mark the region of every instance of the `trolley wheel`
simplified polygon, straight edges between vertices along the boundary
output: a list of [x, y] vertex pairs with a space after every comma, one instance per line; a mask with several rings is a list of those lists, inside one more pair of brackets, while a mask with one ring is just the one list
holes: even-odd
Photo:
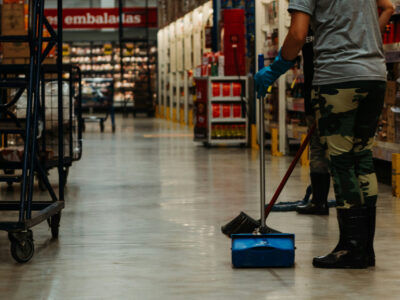
[[67, 184], [69, 172], [69, 167], [65, 167], [64, 170], [64, 183], [63, 181], [64, 188]]
[[104, 132], [104, 123], [102, 120], [100, 123], [100, 131], [103, 132]]
[[59, 230], [61, 218], [61, 212], [59, 212], [51, 217], [49, 223], [51, 231], [52, 237], [54, 239], [58, 239], [59, 235]]
[[11, 242], [11, 254], [14, 259], [15, 260], [19, 263], [25, 263], [29, 261], [33, 257], [34, 253], [34, 247], [32, 231], [28, 230], [27, 232], [11, 233], [9, 233], [9, 238]]

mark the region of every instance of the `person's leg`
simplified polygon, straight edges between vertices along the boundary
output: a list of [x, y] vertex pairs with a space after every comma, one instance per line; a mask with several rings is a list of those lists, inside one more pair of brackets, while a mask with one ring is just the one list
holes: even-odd
[[368, 95], [360, 104], [356, 118], [355, 131], [355, 144], [354, 151], [356, 159], [355, 169], [361, 190], [361, 195], [365, 206], [367, 207], [369, 220], [368, 229], [368, 260], [369, 266], [375, 266], [375, 255], [373, 247], [373, 243], [375, 231], [376, 215], [376, 206], [378, 191], [378, 184], [374, 168], [372, 150], [375, 133], [384, 101], [384, 97], [386, 86], [385, 82], [376, 82], [372, 87], [370, 83], [368, 87]]
[[[321, 143], [318, 130], [315, 130], [310, 141], [310, 175], [312, 191], [312, 198], [310, 202], [305, 205], [297, 206], [296, 211], [301, 214], [329, 215], [328, 198], [330, 183], [329, 160], [326, 154], [327, 150], [326, 145]], [[314, 115], [309, 115], [307, 118], [307, 124], [310, 129], [316, 121]]]
[[331, 170], [334, 181], [334, 186], [337, 204], [337, 211], [340, 234], [339, 242], [333, 252], [326, 256], [314, 258], [313, 263], [314, 267], [331, 268], [364, 268], [368, 266], [366, 251], [368, 219], [366, 210], [363, 206], [363, 201], [356, 171], [356, 156], [354, 150], [355, 136], [355, 126], [359, 105], [367, 96], [367, 92], [358, 88], [360, 83], [339, 84], [319, 87], [314, 98], [314, 102], [320, 135], [322, 143], [326, 141], [330, 157]]

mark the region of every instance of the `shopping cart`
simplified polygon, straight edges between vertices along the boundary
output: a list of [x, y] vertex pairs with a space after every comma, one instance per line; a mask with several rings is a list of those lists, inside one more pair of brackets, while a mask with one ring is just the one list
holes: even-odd
[[82, 99], [82, 108], [85, 112], [82, 118], [83, 122], [83, 130], [85, 130], [85, 123], [90, 122], [99, 122], [101, 132], [104, 132], [104, 124], [109, 116], [111, 119], [112, 127], [112, 131], [115, 132], [114, 102], [114, 79], [108, 78], [83, 78]]
[[[48, 174], [51, 169], [58, 167], [58, 147], [59, 143], [58, 118], [58, 84], [56, 80], [57, 72], [56, 65], [43, 65], [43, 77], [41, 81], [41, 106], [39, 112], [39, 133], [37, 137], [38, 141], [38, 156], [44, 169]], [[64, 65], [63, 69], [66, 79], [63, 80], [63, 126], [64, 154], [63, 163], [65, 176], [63, 184], [65, 187], [70, 167], [74, 161], [80, 160], [82, 153], [82, 140], [81, 85], [81, 74], [79, 68], [72, 65]], [[10, 190], [11, 190], [18, 172], [22, 170], [24, 146], [24, 137], [18, 134], [3, 134], [2, 146], [0, 150], [0, 168], [5, 174], [9, 175], [6, 181]], [[19, 100], [15, 103], [13, 111], [15, 118], [9, 118], [10, 122], [17, 121], [24, 124], [26, 117], [27, 96], [26, 91], [20, 95]], [[45, 191], [47, 188], [41, 176], [36, 176], [41, 190]], [[18, 89], [10, 92], [10, 98], [17, 97]]]

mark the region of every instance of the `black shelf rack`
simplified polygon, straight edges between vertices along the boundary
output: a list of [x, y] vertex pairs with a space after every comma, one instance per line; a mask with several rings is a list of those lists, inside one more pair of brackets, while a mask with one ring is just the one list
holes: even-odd
[[[5, 174], [0, 176], [0, 182], [21, 182], [20, 200], [6, 201], [0, 201], [0, 211], [18, 211], [17, 221], [0, 221], [0, 230], [7, 231], [11, 246], [11, 254], [16, 261], [22, 263], [28, 262], [33, 256], [34, 250], [32, 227], [47, 220], [51, 229], [53, 238], [57, 238], [61, 217], [61, 210], [65, 207], [64, 194], [64, 185], [59, 183], [65, 182], [64, 160], [63, 121], [63, 91], [62, 86], [63, 82], [62, 53], [62, 22], [58, 22], [57, 32], [53, 29], [44, 14], [45, 0], [29, 0], [29, 27], [27, 36], [0, 36], [0, 42], [20, 42], [29, 45], [30, 53], [28, 70], [24, 78], [1, 74], [0, 81], [1, 98], [0, 105], [0, 132], [5, 139], [8, 134], [17, 134], [21, 136], [24, 142], [24, 148], [22, 164], [22, 175]], [[58, 192], [58, 196], [49, 180], [46, 170], [38, 155], [38, 140], [40, 115], [41, 87], [43, 76], [43, 61], [54, 47], [57, 47], [57, 54], [58, 114]], [[50, 201], [33, 201], [34, 182], [35, 172], [46, 187], [50, 197]], [[21, 123], [11, 109], [18, 101], [25, 91], [27, 92], [26, 119]], [[58, 20], [63, 20], [62, 0], [57, 0]], [[10, 102], [7, 96], [11, 89], [17, 89], [17, 93]], [[44, 26], [49, 32], [51, 37], [44, 37], [43, 32]], [[7, 65], [8, 70], [12, 70], [15, 66]], [[42, 46], [44, 42], [48, 43], [46, 47]], [[33, 216], [32, 211], [38, 211]]]

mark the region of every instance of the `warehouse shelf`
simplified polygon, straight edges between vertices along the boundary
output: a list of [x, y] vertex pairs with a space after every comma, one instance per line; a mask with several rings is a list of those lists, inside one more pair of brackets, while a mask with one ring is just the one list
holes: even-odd
[[206, 27], [211, 25], [212, 13], [212, 1], [208, 1], [203, 5], [188, 13], [183, 17], [160, 29], [157, 36], [159, 52], [158, 53], [158, 101], [159, 115], [167, 119], [189, 125], [193, 124], [193, 109], [196, 96], [193, 91], [194, 84], [193, 71], [195, 67], [201, 64], [201, 59], [206, 48], [205, 43]]
[[211, 101], [214, 102], [239, 102], [243, 100], [241, 97], [232, 97], [226, 96], [228, 97], [211, 97]]
[[394, 143], [384, 142], [380, 141], [376, 141], [373, 150], [373, 154], [374, 158], [386, 161], [392, 161], [392, 154], [399, 153], [400, 153], [400, 144]]
[[244, 123], [248, 120], [245, 118], [212, 118], [211, 121], [213, 123]]

